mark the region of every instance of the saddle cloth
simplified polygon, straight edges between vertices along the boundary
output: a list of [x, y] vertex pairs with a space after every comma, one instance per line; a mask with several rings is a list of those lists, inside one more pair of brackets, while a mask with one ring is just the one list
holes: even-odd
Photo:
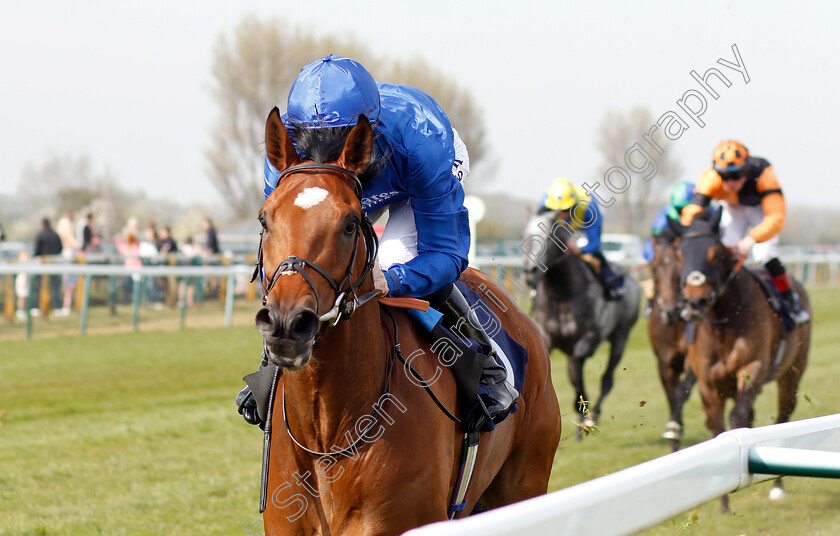
[[[509, 336], [496, 316], [481, 297], [461, 281], [456, 281], [456, 285], [464, 296], [471, 309], [475, 312], [479, 322], [491, 338], [495, 348], [497, 363], [506, 369], [508, 382], [520, 393], [522, 388], [528, 356], [524, 348]], [[442, 313], [430, 307], [427, 311], [410, 309], [406, 312], [432, 336], [444, 332], [456, 346], [470, 350], [470, 353], [481, 351], [480, 346], [473, 340], [460, 337], [441, 325]], [[492, 422], [488, 422], [481, 431], [490, 431], [510, 414], [515, 412], [518, 408], [515, 404], [509, 412], [498, 417]], [[462, 405], [462, 416], [465, 423], [477, 408], [479, 403], [475, 402], [471, 405]], [[478, 394], [488, 394], [487, 387], [479, 384]]]

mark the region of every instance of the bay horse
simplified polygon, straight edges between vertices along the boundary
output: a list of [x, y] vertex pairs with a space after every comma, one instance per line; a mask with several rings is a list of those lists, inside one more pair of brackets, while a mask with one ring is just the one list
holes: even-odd
[[[391, 535], [446, 518], [459, 471], [464, 433], [434, 402], [458, 416], [455, 380], [439, 356], [435, 360], [428, 335], [404, 312], [365, 299], [376, 292], [370, 273], [375, 259], [375, 236], [361, 205], [364, 175], [373, 157], [373, 130], [364, 115], [353, 128], [344, 131], [334, 151], [325, 143], [324, 151], [310, 152], [316, 160], [300, 160], [275, 107], [266, 120], [266, 157], [280, 173], [277, 186], [258, 213], [263, 228], [260, 251], [266, 301], [255, 317], [270, 361], [280, 367], [269, 424], [271, 431], [264, 521], [266, 534]], [[469, 287], [495, 293], [488, 305], [512, 338], [526, 349], [529, 355], [519, 409], [489, 433], [482, 433], [475, 473], [465, 499], [465, 514], [484, 506], [492, 508], [545, 493], [560, 434], [560, 413], [551, 380], [548, 353], [537, 327], [501, 286], [480, 272], [469, 269], [460, 277]], [[401, 355], [408, 357], [404, 366], [394, 365]], [[421, 382], [435, 394], [434, 400], [421, 386]], [[317, 137], [321, 129], [306, 131]], [[422, 382], [408, 372], [417, 372]]]
[[[720, 210], [713, 216], [696, 217], [688, 229], [672, 221], [671, 226], [681, 237], [678, 247], [683, 263], [680, 273], [680, 284], [685, 305], [683, 317], [697, 322], [696, 333], [688, 348], [688, 359], [696, 376], [708, 427], [714, 436], [725, 431], [724, 406], [727, 399], [735, 399], [729, 418], [731, 428], [751, 427], [754, 419], [753, 404], [766, 383], [775, 380], [778, 387], [778, 412], [776, 423], [787, 422], [796, 405], [798, 384], [806, 367], [811, 335], [810, 324], [797, 327], [785, 335], [779, 316], [773, 309], [757, 278], [746, 269], [741, 269], [741, 262], [720, 240]], [[792, 285], [801, 298], [802, 306], [810, 312], [810, 303], [805, 289], [798, 281], [792, 280]], [[781, 480], [777, 480], [770, 497], [783, 496]], [[727, 511], [728, 501], [726, 495], [722, 499], [722, 508]]]
[[[615, 275], [624, 275], [624, 295], [618, 300], [605, 300], [603, 287], [593, 271], [580, 255], [572, 254], [559, 237], [556, 210], [532, 215], [525, 229], [525, 239], [521, 247], [524, 253], [523, 268], [527, 283], [535, 290], [533, 297], [533, 313], [535, 321], [542, 329], [549, 348], [559, 348], [567, 357], [567, 368], [570, 381], [575, 390], [573, 406], [581, 420], [577, 435], [578, 440], [587, 428], [597, 424], [603, 401], [613, 387], [615, 370], [624, 352], [631, 330], [638, 318], [641, 291], [638, 283], [620, 266], [612, 265]], [[609, 359], [601, 379], [601, 390], [597, 402], [590, 406], [584, 385], [583, 372], [584, 362], [593, 355], [600, 344], [606, 340], [610, 342]], [[568, 233], [561, 238], [570, 239]]]
[[651, 312], [648, 322], [648, 333], [652, 347], [657, 358], [659, 375], [668, 400], [670, 418], [662, 435], [666, 439], [670, 440], [673, 452], [678, 450], [682, 436], [682, 415], [683, 405], [690, 396], [691, 390], [696, 382], [696, 378], [687, 360], [688, 347], [686, 335], [686, 323], [681, 316], [682, 305], [679, 278], [682, 262], [674, 240], [669, 237], [652, 237], [654, 248], [654, 257], [651, 263], [653, 290], [653, 298], [651, 302]]

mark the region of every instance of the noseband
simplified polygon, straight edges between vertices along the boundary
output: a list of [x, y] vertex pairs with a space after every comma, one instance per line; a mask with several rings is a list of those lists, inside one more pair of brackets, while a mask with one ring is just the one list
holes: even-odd
[[[259, 276], [263, 289], [263, 305], [267, 304], [267, 298], [280, 276], [300, 273], [312, 289], [316, 299], [316, 311], [320, 311], [320, 296], [311, 277], [306, 270], [307, 266], [322, 276], [330, 286], [336, 295], [335, 303], [331, 309], [319, 317], [319, 321], [330, 321], [334, 325], [343, 317], [351, 318], [356, 308], [378, 295], [380, 291], [373, 291], [359, 297], [356, 291], [371, 271], [375, 262], [378, 248], [378, 239], [366, 214], [362, 212], [361, 222], [355, 233], [353, 251], [347, 268], [341, 280], [337, 282], [322, 268], [313, 262], [293, 255], [280, 262], [267, 279], [264, 266], [263, 243], [263, 229], [260, 233], [260, 241], [255, 268], [250, 282], [254, 282]], [[339, 166], [315, 163], [307, 163], [289, 167], [280, 174], [277, 181], [278, 186], [282, 179], [291, 174], [312, 171], [336, 171], [353, 180], [355, 194], [361, 202], [363, 187], [357, 175]], [[358, 252], [358, 239], [360, 232], [363, 238], [366, 252], [365, 266], [359, 278], [352, 282], [352, 271]]]

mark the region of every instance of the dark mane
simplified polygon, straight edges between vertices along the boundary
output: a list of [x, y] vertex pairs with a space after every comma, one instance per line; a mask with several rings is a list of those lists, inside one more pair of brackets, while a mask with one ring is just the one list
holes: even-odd
[[[315, 128], [293, 125], [289, 125], [290, 136], [296, 143], [296, 148], [303, 158], [312, 160], [317, 163], [333, 162], [339, 158], [352, 127], [327, 127]], [[387, 155], [379, 154], [378, 145], [374, 143], [372, 160], [370, 164], [365, 171], [358, 176], [364, 185], [386, 163]]]

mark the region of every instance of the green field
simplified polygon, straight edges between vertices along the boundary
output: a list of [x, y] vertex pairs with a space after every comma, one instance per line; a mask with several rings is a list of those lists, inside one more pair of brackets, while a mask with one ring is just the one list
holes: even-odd
[[[154, 331], [0, 341], [0, 535], [127, 535], [256, 534], [245, 525], [260, 521], [257, 510], [261, 433], [240, 420], [231, 399], [241, 385], [240, 378], [255, 367], [260, 343], [256, 330], [238, 323], [233, 329], [208, 328], [169, 332]], [[570, 390], [563, 356], [553, 355], [553, 375], [564, 417], [564, 433], [554, 466], [551, 489], [560, 489], [669, 453], [671, 447], [659, 436], [667, 419], [666, 405], [642, 318], [618, 372], [613, 392], [605, 404], [599, 434], [575, 442]], [[716, 500], [645, 532], [649, 534], [745, 535], [836, 534], [840, 521], [840, 483], [831, 480], [788, 478], [788, 498], [780, 504], [767, 501], [768, 482], [732, 494], [729, 514], [720, 514]], [[812, 291], [815, 322], [813, 345], [795, 420], [833, 413], [840, 411], [840, 289]], [[686, 446], [709, 438], [696, 391], [685, 410]], [[756, 411], [757, 425], [773, 424], [776, 388], [769, 386], [760, 396]], [[598, 377], [606, 359], [604, 347], [587, 363], [586, 378], [592, 397], [597, 396]], [[199, 312], [186, 325], [201, 325]]]

